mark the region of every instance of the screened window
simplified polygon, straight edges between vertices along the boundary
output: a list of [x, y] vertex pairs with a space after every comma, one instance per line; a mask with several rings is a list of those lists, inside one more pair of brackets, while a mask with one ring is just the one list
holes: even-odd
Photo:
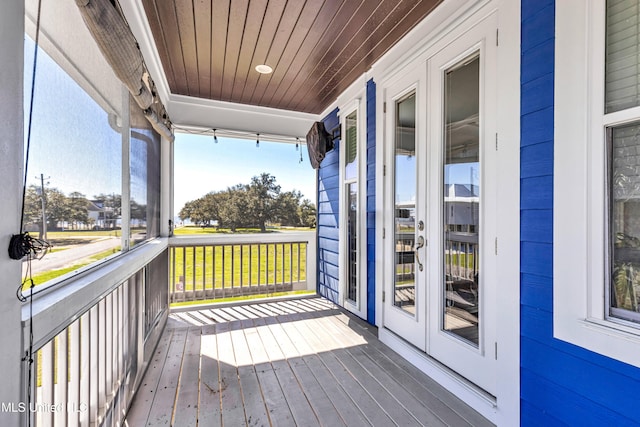
[[153, 129], [133, 98], [130, 97], [131, 124], [130, 157], [130, 247], [147, 239], [159, 236], [160, 230], [160, 137]]
[[[120, 253], [122, 248], [159, 234], [159, 136], [151, 128], [137, 105], [126, 108], [129, 99], [122, 85], [105, 60], [86, 27], [74, 2], [42, 2], [39, 36], [36, 32], [37, 0], [27, 0], [25, 4], [25, 38], [24, 45], [25, 143], [30, 140], [26, 178], [27, 182], [23, 229], [49, 242], [53, 247], [43, 258], [32, 262], [31, 273], [36, 285], [58, 282]], [[129, 172], [131, 179], [130, 198], [123, 199], [123, 178]], [[123, 166], [124, 152], [123, 138], [130, 138], [130, 164]], [[131, 225], [131, 235], [122, 236], [123, 224]]]
[[605, 124], [609, 113], [627, 113], [627, 120], [622, 124], [615, 124], [606, 128], [609, 158], [608, 166], [609, 222], [609, 296], [610, 316], [638, 322], [640, 318], [639, 309], [640, 293], [640, 114], [625, 111], [640, 105], [640, 32], [638, 19], [640, 6], [640, 0], [608, 0], [607, 4], [606, 23], [605, 96]]

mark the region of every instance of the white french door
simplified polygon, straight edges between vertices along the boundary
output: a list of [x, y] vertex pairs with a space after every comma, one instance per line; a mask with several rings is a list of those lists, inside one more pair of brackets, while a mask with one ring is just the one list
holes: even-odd
[[499, 208], [496, 177], [497, 159], [495, 143], [496, 75], [495, 17], [492, 16], [440, 46], [420, 67], [384, 88], [385, 92], [386, 205], [394, 208], [385, 212], [386, 282], [383, 321], [385, 327], [478, 386], [491, 393], [495, 392], [496, 349], [495, 338], [496, 267], [495, 263], [496, 213]]

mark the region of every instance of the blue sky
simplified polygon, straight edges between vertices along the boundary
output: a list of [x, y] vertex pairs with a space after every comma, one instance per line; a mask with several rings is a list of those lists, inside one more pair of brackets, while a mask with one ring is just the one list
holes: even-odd
[[[213, 137], [209, 135], [178, 133], [174, 144], [175, 190], [175, 213], [177, 214], [187, 201], [194, 200], [212, 191], [220, 191], [237, 184], [248, 184], [253, 176], [266, 172], [275, 176], [277, 184], [281, 186], [282, 191], [298, 190], [315, 204], [315, 170], [311, 167], [308, 157], [306, 145], [301, 144], [297, 152], [294, 144], [261, 141], [258, 148], [255, 140], [247, 140], [218, 137], [218, 143], [214, 143]], [[300, 153], [304, 159], [300, 163]]]

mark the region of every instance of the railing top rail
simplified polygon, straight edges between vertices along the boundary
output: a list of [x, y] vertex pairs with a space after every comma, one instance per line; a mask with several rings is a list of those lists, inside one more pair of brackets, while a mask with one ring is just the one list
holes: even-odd
[[310, 243], [315, 241], [316, 231], [302, 231], [261, 233], [243, 234], [230, 234], [190, 235], [173, 236], [169, 240], [169, 246], [192, 246], [236, 244], [254, 244], [277, 243]]

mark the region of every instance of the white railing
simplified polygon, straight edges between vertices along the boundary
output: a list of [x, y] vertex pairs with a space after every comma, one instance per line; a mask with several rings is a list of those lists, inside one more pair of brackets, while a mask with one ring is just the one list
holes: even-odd
[[288, 232], [261, 234], [203, 236], [199, 235], [174, 237], [170, 240], [169, 271], [169, 302], [211, 300], [232, 297], [254, 295], [268, 295], [278, 292], [285, 292], [299, 290], [316, 290], [316, 232]]
[[[167, 269], [168, 259], [167, 240], [151, 242], [88, 272], [72, 282], [53, 288], [33, 298], [33, 366], [31, 372], [32, 396], [27, 398], [27, 384], [25, 380], [25, 423], [36, 426], [111, 426], [120, 425], [150, 358], [166, 321], [168, 311], [167, 294]], [[23, 325], [26, 347], [29, 342], [29, 320], [30, 308], [27, 303], [23, 309]], [[25, 368], [25, 379], [29, 374]]]

